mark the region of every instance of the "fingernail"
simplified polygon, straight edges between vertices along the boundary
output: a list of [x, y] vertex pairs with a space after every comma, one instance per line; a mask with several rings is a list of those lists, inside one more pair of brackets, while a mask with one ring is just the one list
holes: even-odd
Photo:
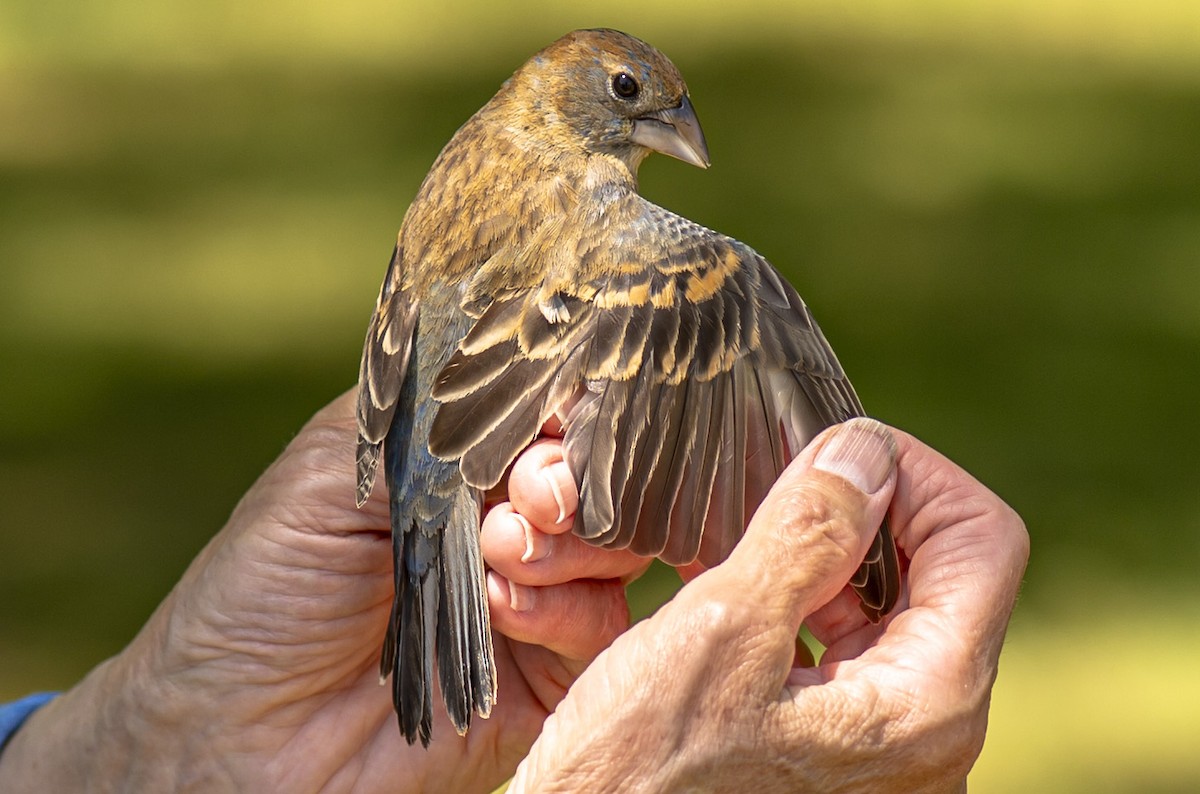
[[567, 510], [564, 495], [558, 482], [548, 468], [540, 470], [541, 477], [546, 481], [550, 488], [559, 511], [555, 524], [562, 523], [567, 516]]
[[514, 512], [513, 516], [521, 525], [523, 530], [525, 543], [525, 550], [521, 558], [522, 563], [531, 563], [543, 559], [549, 555], [551, 548], [547, 538], [541, 533], [536, 531], [528, 520], [522, 514]]
[[845, 423], [821, 449], [813, 463], [813, 467], [844, 478], [865, 493], [874, 493], [886, 482], [895, 462], [896, 452], [895, 440], [887, 427], [876, 420], [860, 417]]
[[534, 588], [518, 584], [508, 579], [508, 584], [510, 596], [510, 606], [516, 612], [526, 612], [532, 610], [536, 601], [536, 592]]
[[517, 584], [493, 570], [487, 570], [486, 575], [489, 597], [499, 600], [504, 598], [506, 591], [510, 608], [517, 612], [526, 612], [534, 607], [536, 600], [536, 593], [535, 588]]

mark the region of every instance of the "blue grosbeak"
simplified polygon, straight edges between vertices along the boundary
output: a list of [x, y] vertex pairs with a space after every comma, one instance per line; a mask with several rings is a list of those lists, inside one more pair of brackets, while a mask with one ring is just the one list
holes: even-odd
[[[381, 676], [390, 676], [401, 729], [409, 742], [430, 740], [434, 658], [445, 707], [461, 734], [475, 712], [486, 717], [495, 699], [495, 675], [479, 536], [482, 498], [553, 415], [562, 419], [566, 459], [581, 489], [572, 531], [593, 544], [658, 556], [671, 565], [720, 563], [740, 537], [748, 520], [786, 464], [823, 428], [862, 413], [862, 406], [828, 343], [796, 291], [751, 248], [651, 204], [637, 194], [637, 167], [652, 150], [707, 168], [707, 146], [681, 75], [667, 57], [640, 40], [609, 29], [571, 32], [530, 59], [456, 133], [437, 158], [404, 219], [364, 344], [358, 407], [358, 500], [366, 501], [381, 457], [390, 494], [396, 593], [381, 660]], [[851, 583], [869, 617], [877, 620], [894, 605], [900, 584], [895, 546], [885, 523]]]

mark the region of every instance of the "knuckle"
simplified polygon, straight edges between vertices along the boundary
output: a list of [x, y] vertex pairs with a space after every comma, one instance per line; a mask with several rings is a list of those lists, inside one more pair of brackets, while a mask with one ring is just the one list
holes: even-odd
[[[839, 759], [839, 765], [853, 764], [887, 790], [934, 791], [965, 776], [982, 749], [986, 723], [986, 711], [972, 708], [947, 710], [934, 707], [918, 694], [891, 689], [882, 691], [867, 681], [845, 682], [822, 691], [820, 715], [813, 717], [820, 726], [815, 740], [823, 751], [817, 756]], [[797, 748], [781, 738], [776, 749], [782, 755], [795, 757]]]
[[765, 617], [762, 611], [741, 592], [707, 592], [702, 599], [692, 599], [671, 612], [676, 627], [671, 633], [691, 657], [708, 659], [711, 667], [725, 669], [737, 666], [748, 658], [750, 648], [764, 641], [764, 635], [771, 627], [764, 624]]
[[711, 639], [714, 643], [719, 643], [724, 639], [739, 632], [739, 627], [745, 624], [750, 616], [749, 611], [740, 600], [727, 593], [718, 593], [711, 595], [703, 601], [686, 611], [684, 618], [689, 634], [694, 637]]
[[803, 557], [807, 566], [838, 567], [859, 551], [860, 542], [855, 515], [847, 510], [842, 497], [833, 483], [809, 483], [790, 492], [779, 522], [781, 531], [777, 533], [784, 542], [783, 551], [790, 556]]

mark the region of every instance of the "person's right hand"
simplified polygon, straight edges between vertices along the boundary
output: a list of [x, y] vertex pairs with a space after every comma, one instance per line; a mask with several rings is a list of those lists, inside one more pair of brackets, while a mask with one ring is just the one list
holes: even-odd
[[[983, 743], [989, 701], [1001, 645], [1028, 556], [1028, 536], [1018, 514], [959, 467], [912, 437], [864, 418], [831, 429], [817, 438], [776, 484], [728, 561], [690, 581], [658, 614], [627, 631], [576, 680], [518, 771], [510, 791], [740, 791], [752, 780], [755, 792], [937, 792], [959, 790]], [[844, 584], [856, 568], [889, 504], [892, 527], [907, 565], [907, 593], [883, 625], [869, 625]], [[818, 667], [794, 667], [796, 634], [803, 621], [827, 649]]]

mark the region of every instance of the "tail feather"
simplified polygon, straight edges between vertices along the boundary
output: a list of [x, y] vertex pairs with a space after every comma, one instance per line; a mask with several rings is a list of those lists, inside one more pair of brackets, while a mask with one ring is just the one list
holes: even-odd
[[420, 531], [410, 531], [403, 534], [403, 551], [397, 558], [399, 570], [396, 579], [396, 592], [381, 661], [381, 676], [392, 675], [392, 694], [401, 731], [410, 745], [419, 738], [423, 746], [428, 746], [432, 728], [432, 657], [438, 625], [437, 618], [441, 582], [436, 566], [428, 566], [421, 570], [408, 564], [415, 559], [414, 548], [421, 536]]
[[[381, 679], [392, 675], [392, 694], [401, 732], [411, 745], [419, 739], [423, 746], [429, 745], [432, 728], [434, 661], [435, 653], [442, 699], [459, 735], [467, 733], [473, 712], [487, 718], [496, 699], [496, 675], [479, 532], [480, 494], [461, 483], [448, 498], [448, 506], [431, 521], [418, 518], [422, 510], [413, 511], [414, 499], [393, 506], [393, 546], [396, 560], [395, 595], [381, 658]], [[427, 492], [421, 506], [429, 507], [438, 497]]]
[[473, 489], [461, 488], [451, 511], [450, 520], [443, 533], [443, 546], [440, 565], [442, 587], [437, 640], [437, 654], [442, 695], [453, 724], [460, 735], [465, 734], [470, 725], [473, 711], [488, 718], [496, 696], [495, 666], [478, 523], [480, 506], [477, 494]]

